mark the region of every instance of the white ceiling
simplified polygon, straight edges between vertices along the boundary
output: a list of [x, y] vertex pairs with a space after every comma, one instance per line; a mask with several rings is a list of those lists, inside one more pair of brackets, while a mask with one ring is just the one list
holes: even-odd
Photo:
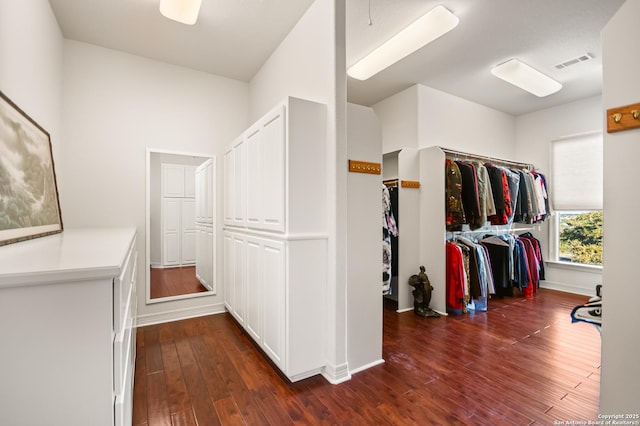
[[[460, 18], [460, 24], [453, 31], [366, 81], [348, 80], [348, 97], [350, 102], [371, 105], [414, 84], [419, 83], [515, 115], [542, 109], [599, 94], [601, 90], [602, 61], [600, 31], [625, 0], [346, 0], [347, 67], [436, 5], [443, 4]], [[200, 16], [195, 26], [188, 26], [168, 20], [160, 15], [157, 0], [49, 0], [65, 37], [167, 62], [243, 81], [249, 81], [311, 4], [313, 0], [203, 0]], [[561, 82], [565, 86], [561, 91], [545, 98], [538, 98], [491, 76], [490, 68], [514, 56]], [[594, 59], [559, 70], [554, 65], [585, 53], [594, 54]], [[372, 25], [369, 25], [369, 3], [371, 7]]]

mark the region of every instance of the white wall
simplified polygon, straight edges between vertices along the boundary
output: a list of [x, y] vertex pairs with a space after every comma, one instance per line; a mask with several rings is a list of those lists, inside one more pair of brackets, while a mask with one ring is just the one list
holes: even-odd
[[383, 135], [383, 152], [387, 153], [406, 148], [424, 148], [432, 146], [441, 146], [470, 153], [510, 159], [514, 156], [515, 126], [515, 118], [510, 115], [423, 85], [415, 85], [372, 106], [382, 123]]
[[[406, 148], [418, 148], [419, 137], [418, 132], [418, 113], [419, 109], [418, 96], [418, 85], [414, 85], [373, 105], [373, 108], [381, 123], [383, 140], [382, 152], [386, 154]], [[395, 175], [391, 170], [388, 176], [398, 177], [396, 169]]]
[[345, 29], [345, 0], [316, 0], [250, 82], [251, 119], [256, 120], [288, 95], [327, 104], [327, 181], [328, 255], [327, 358], [327, 366], [323, 373], [330, 381], [337, 382], [348, 378], [348, 369], [346, 355], [346, 220], [347, 214], [346, 100]]
[[[640, 349], [640, 319], [636, 294], [638, 287], [635, 267], [638, 261], [636, 245], [639, 236], [638, 227], [635, 221], [635, 212], [640, 211], [640, 194], [637, 190], [637, 160], [640, 156], [640, 128], [612, 134], [605, 133], [604, 145], [604, 247], [602, 353], [602, 369], [600, 395], [600, 412], [604, 414], [638, 414], [640, 410], [640, 364], [637, 359]], [[640, 80], [637, 75], [640, 64], [640, 55], [637, 45], [640, 35], [638, 20], [640, 16], [640, 0], [627, 0], [603, 30], [603, 114], [608, 109], [640, 102]]]
[[[138, 315], [142, 324], [165, 320], [169, 314], [204, 313], [213, 309], [222, 309], [223, 293], [220, 287], [217, 295], [150, 305], [145, 304], [144, 278], [145, 274], [145, 203], [146, 147], [222, 157], [223, 147], [248, 125], [248, 84], [78, 42], [66, 40], [64, 51], [63, 94], [64, 100], [62, 112], [64, 155], [59, 175], [66, 201], [62, 208], [66, 227], [109, 226], [136, 226], [138, 231], [139, 274]], [[222, 176], [220, 172], [217, 177], [217, 193], [221, 194]], [[216, 269], [220, 283], [222, 267], [221, 261]], [[221, 215], [221, 202], [217, 213]]]
[[[382, 302], [381, 267], [382, 263], [381, 222], [382, 211], [381, 200], [381, 175], [357, 173], [349, 173], [347, 181], [348, 200], [347, 241], [347, 354], [350, 373], [378, 364], [382, 361]], [[349, 159], [379, 163], [382, 163], [382, 138], [381, 129], [374, 111], [370, 108], [348, 103], [347, 108], [347, 150]]]
[[515, 139], [515, 118], [511, 115], [490, 108], [449, 94], [426, 86], [418, 85], [419, 110], [418, 115], [418, 148], [423, 148], [431, 146], [440, 146], [470, 153], [497, 157], [505, 159], [512, 159], [514, 155]]
[[[62, 99], [61, 91], [63, 44], [63, 38], [54, 15], [47, 1], [26, 1], [0, 0], [0, 90], [50, 134], [55, 165], [57, 172], [62, 164], [61, 154], [62, 150], [60, 107]], [[64, 192], [59, 183], [64, 226]]]

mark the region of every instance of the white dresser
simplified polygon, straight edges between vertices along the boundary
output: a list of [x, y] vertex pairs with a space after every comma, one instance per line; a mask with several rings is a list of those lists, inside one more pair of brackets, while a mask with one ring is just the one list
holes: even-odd
[[0, 247], [0, 396], [0, 425], [47, 425], [51, 426], [100, 425], [131, 425], [133, 380], [135, 361], [136, 273], [137, 266], [136, 233], [134, 228], [106, 229], [69, 229], [60, 234]]

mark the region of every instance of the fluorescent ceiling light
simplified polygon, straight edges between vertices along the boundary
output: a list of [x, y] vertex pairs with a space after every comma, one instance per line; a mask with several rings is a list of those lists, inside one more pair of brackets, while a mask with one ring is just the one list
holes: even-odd
[[168, 18], [187, 25], [193, 25], [197, 20], [202, 1], [203, 0], [160, 0], [160, 4], [159, 8], [162, 15]]
[[563, 87], [562, 84], [552, 79], [546, 75], [538, 71], [526, 64], [516, 59], [515, 58], [498, 65], [491, 70], [492, 74], [501, 79], [539, 97], [544, 97], [557, 92]]
[[442, 6], [437, 6], [408, 26], [348, 69], [347, 74], [352, 77], [359, 80], [365, 80], [407, 56], [455, 28], [459, 22], [459, 18]]

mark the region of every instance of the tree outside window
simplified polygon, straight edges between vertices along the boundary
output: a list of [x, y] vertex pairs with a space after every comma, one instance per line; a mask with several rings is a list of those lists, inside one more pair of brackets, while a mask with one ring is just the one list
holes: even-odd
[[559, 260], [568, 262], [592, 265], [602, 265], [602, 255], [603, 217], [601, 209], [600, 211], [568, 211], [558, 212], [559, 216]]

